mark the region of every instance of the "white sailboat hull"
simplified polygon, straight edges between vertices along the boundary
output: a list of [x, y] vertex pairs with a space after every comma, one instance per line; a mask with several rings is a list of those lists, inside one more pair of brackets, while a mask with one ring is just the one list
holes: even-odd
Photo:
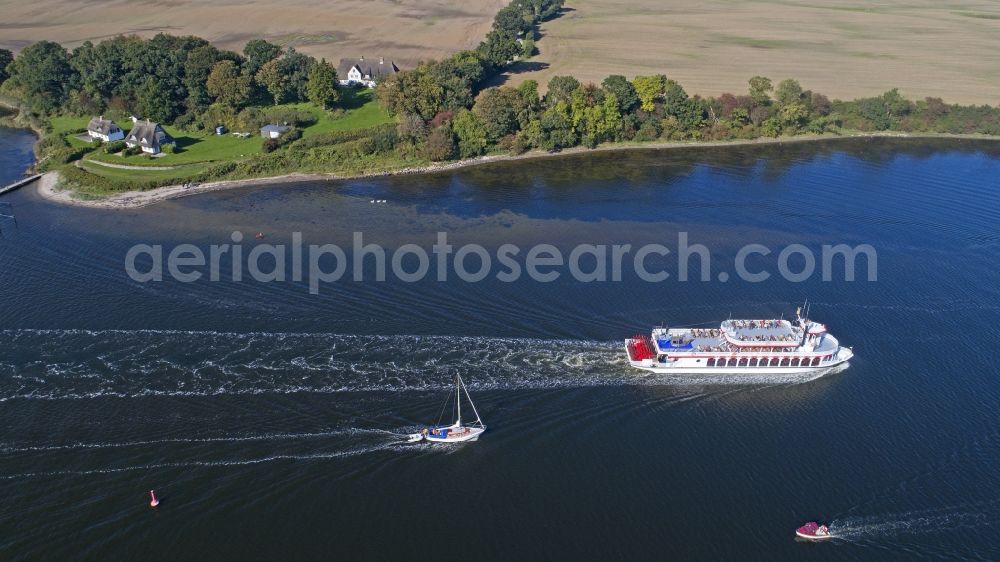
[[[422, 440], [432, 443], [459, 443], [476, 441], [486, 428], [482, 422], [460, 376], [456, 375], [455, 401], [456, 421], [450, 426], [431, 426], [420, 433], [408, 435], [408, 442], [417, 442]], [[463, 425], [462, 416], [461, 398], [463, 391], [475, 415], [475, 420], [468, 425]]]
[[485, 428], [473, 427], [467, 427], [457, 428], [453, 426], [448, 429], [447, 434], [442, 437], [436, 436], [431, 433], [424, 435], [425, 440], [432, 443], [453, 443], [470, 442], [478, 440], [479, 436], [485, 431]]

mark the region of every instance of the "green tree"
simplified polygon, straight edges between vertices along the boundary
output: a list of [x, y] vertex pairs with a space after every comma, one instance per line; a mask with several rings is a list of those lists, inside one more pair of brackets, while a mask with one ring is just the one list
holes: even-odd
[[561, 102], [569, 103], [572, 97], [572, 93], [580, 87], [580, 82], [575, 78], [571, 76], [553, 76], [548, 83], [546, 98], [546, 103], [551, 106]]
[[20, 89], [23, 96], [36, 109], [46, 112], [52, 112], [59, 108], [66, 100], [68, 92], [73, 89], [79, 80], [79, 76], [70, 65], [68, 52], [57, 43], [49, 41], [40, 41], [24, 48], [8, 68], [11, 81]]
[[887, 130], [892, 128], [898, 121], [900, 117], [910, 112], [911, 108], [910, 102], [901, 96], [897, 89], [892, 89], [879, 96], [871, 98], [863, 98], [856, 101], [857, 112], [864, 118], [871, 122], [876, 130]]
[[784, 104], [778, 112], [778, 116], [783, 130], [788, 130], [793, 132], [808, 122], [809, 114], [808, 110], [802, 102], [795, 101]]
[[624, 124], [619, 108], [619, 103], [614, 93], [608, 93], [599, 104], [588, 105], [583, 111], [583, 115], [577, 124], [577, 128], [580, 132], [582, 142], [590, 147], [596, 147], [599, 143], [617, 140], [621, 134]]
[[640, 101], [640, 106], [643, 111], [650, 112], [655, 109], [655, 102], [660, 99], [667, 85], [667, 79], [665, 75], [660, 74], [652, 76], [636, 76], [632, 83]]
[[192, 50], [185, 61], [183, 82], [187, 90], [188, 95], [185, 103], [188, 109], [197, 112], [204, 111], [212, 101], [207, 89], [208, 78], [216, 63], [222, 60], [238, 61], [238, 54], [222, 51], [211, 45], [203, 45]]
[[207, 92], [219, 103], [239, 110], [248, 103], [252, 92], [250, 77], [241, 73], [236, 63], [230, 60], [224, 60], [215, 64], [207, 79]]
[[894, 119], [911, 112], [911, 103], [900, 95], [898, 89], [894, 88], [882, 94], [881, 98], [888, 118]]
[[663, 89], [663, 97], [667, 112], [670, 114], [675, 115], [682, 111], [682, 106], [684, 106], [688, 100], [688, 95], [680, 84], [676, 80], [669, 79], [665, 81]]
[[148, 76], [142, 83], [141, 87], [136, 91], [135, 104], [136, 113], [145, 118], [156, 122], [168, 121], [171, 117], [172, 109], [166, 96], [163, 95], [163, 86], [159, 79], [154, 76]]
[[452, 122], [452, 130], [458, 138], [459, 155], [463, 158], [469, 158], [483, 154], [489, 144], [487, 128], [477, 116], [476, 114], [470, 111], [462, 111], [455, 116]]
[[281, 55], [282, 51], [280, 46], [270, 43], [263, 39], [252, 39], [245, 44], [243, 51], [245, 59], [244, 65], [247, 72], [251, 75], [256, 75], [266, 63], [275, 59]]
[[339, 100], [339, 93], [337, 87], [337, 73], [335, 68], [323, 58], [320, 62], [313, 64], [309, 72], [309, 76], [307, 86], [308, 95], [310, 101], [326, 110]]
[[776, 117], [771, 117], [762, 122], [760, 126], [760, 133], [765, 136], [772, 137], [776, 137], [780, 135], [782, 130], [780, 119]]
[[457, 53], [440, 63], [437, 72], [444, 76], [456, 77], [465, 80], [468, 84], [470, 88], [477, 87], [486, 77], [486, 68], [489, 64], [478, 51], [466, 50]]
[[764, 106], [770, 104], [770, 92], [774, 89], [770, 79], [762, 76], [754, 76], [749, 81], [749, 96], [753, 99], [754, 103], [760, 106]]
[[519, 106], [524, 102], [518, 90], [510, 87], [500, 87], [484, 90], [476, 100], [473, 111], [485, 127], [490, 142], [495, 143], [501, 138], [515, 131], [519, 125], [518, 116]]
[[8, 68], [14, 59], [13, 53], [9, 50], [5, 49], [0, 49], [0, 85], [9, 78]]
[[270, 95], [272, 100], [276, 105], [288, 101], [291, 96], [288, 86], [288, 79], [282, 71], [280, 60], [274, 59], [263, 64], [255, 76], [257, 83], [264, 87]]
[[419, 66], [417, 69], [396, 73], [377, 85], [376, 95], [382, 106], [392, 114], [414, 113], [418, 115], [426, 121], [430, 121], [437, 113], [443, 109], [444, 89], [441, 84], [428, 74]]
[[285, 76], [287, 81], [286, 85], [287, 89], [288, 101], [306, 101], [308, 98], [308, 92], [306, 87], [310, 68], [317, 61], [312, 57], [298, 52], [293, 49], [289, 49], [287, 53], [279, 59], [281, 71]]
[[500, 68], [506, 65], [508, 61], [512, 60], [523, 52], [522, 46], [518, 42], [515, 33], [505, 30], [494, 29], [488, 33], [485, 41], [481, 43], [478, 49], [483, 59], [487, 61], [495, 68]]
[[779, 82], [774, 92], [775, 100], [779, 106], [783, 107], [793, 103], [798, 103], [802, 101], [804, 96], [804, 92], [798, 81], [791, 79], [786, 79]]
[[517, 107], [518, 113], [517, 117], [519, 128], [525, 128], [535, 117], [541, 108], [541, 102], [538, 90], [538, 83], [534, 80], [527, 80], [516, 87], [521, 100]]
[[560, 101], [542, 114], [539, 120], [539, 138], [536, 146], [551, 151], [556, 151], [577, 144], [576, 136], [569, 118], [569, 106], [566, 102]]
[[639, 104], [639, 98], [635, 88], [623, 75], [609, 75], [601, 84], [603, 89], [609, 94], [614, 94], [619, 106], [620, 113], [631, 113]]
[[536, 44], [534, 39], [530, 37], [523, 38], [521, 57], [526, 59], [531, 57], [537, 54]]

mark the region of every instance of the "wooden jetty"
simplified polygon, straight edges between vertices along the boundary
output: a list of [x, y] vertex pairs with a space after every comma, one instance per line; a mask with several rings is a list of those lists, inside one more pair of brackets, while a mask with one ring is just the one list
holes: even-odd
[[0, 188], [0, 196], [18, 189], [24, 186], [41, 178], [42, 174], [34, 174], [36, 175], [29, 176], [15, 182], [4, 187]]

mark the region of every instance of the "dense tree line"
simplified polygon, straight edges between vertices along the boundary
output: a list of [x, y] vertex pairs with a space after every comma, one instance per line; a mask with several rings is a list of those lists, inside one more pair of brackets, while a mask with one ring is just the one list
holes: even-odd
[[70, 52], [55, 42], [41, 41], [28, 46], [15, 58], [7, 51], [0, 50], [0, 90], [23, 100], [34, 110], [44, 114], [63, 112], [84, 115], [96, 115], [109, 110], [128, 112], [160, 122], [188, 125], [209, 121], [225, 123], [249, 107], [309, 100], [327, 109], [338, 100], [336, 69], [330, 63], [258, 39], [248, 42], [241, 53], [218, 49], [201, 38], [159, 34], [147, 40], [134, 36], [120, 36], [94, 44], [88, 41]]
[[400, 134], [422, 148], [429, 159], [477, 156], [495, 150], [523, 151], [534, 148], [554, 150], [580, 145], [592, 147], [605, 142], [669, 140], [727, 140], [848, 130], [1000, 134], [1000, 107], [947, 105], [937, 97], [914, 102], [904, 99], [895, 88], [879, 96], [848, 101], [832, 101], [822, 94], [803, 89], [799, 82], [789, 79], [774, 85], [770, 79], [758, 75], [749, 80], [746, 94], [725, 93], [717, 97], [689, 96], [678, 82], [663, 75], [637, 76], [631, 81], [620, 75], [611, 75], [599, 84], [582, 84], [572, 76], [553, 76], [543, 97], [534, 81], [527, 81], [516, 88], [505, 86], [483, 90], [470, 104], [471, 90], [452, 91], [435, 82], [440, 63], [431, 62], [380, 87], [379, 97], [390, 111], [400, 114]]

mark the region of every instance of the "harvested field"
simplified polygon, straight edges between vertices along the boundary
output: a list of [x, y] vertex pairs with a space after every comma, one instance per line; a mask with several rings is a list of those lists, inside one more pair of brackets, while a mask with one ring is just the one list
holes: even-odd
[[745, 92], [747, 79], [758, 74], [777, 80], [796, 77], [804, 87], [844, 99], [878, 94], [894, 86], [911, 99], [934, 95], [950, 102], [1000, 104], [1000, 4], [991, 1], [941, 2], [930, 0], [885, 0], [870, 2], [851, 0], [769, 0], [742, 2], [722, 0], [567, 0], [567, 13], [542, 25], [538, 56], [520, 64], [507, 78], [512, 85], [534, 78], [544, 86], [552, 75], [572, 75], [584, 81], [598, 82], [610, 74], [634, 75], [664, 73], [682, 83], [689, 93], [706, 95]]
[[460, 3], [441, 0], [350, 0], [333, 2], [314, 0], [212, 0], [208, 1], [168, 0], [153, 2], [119, 1], [101, 2], [62, 0], [0, 0], [0, 47], [18, 50], [28, 43], [43, 39], [57, 41], [71, 48], [87, 40], [96, 42], [116, 35], [133, 33], [146, 37], [162, 32], [178, 35], [192, 34], [203, 37], [224, 48], [240, 51], [247, 40], [260, 37], [316, 56], [336, 60], [343, 57], [386, 56], [402, 66], [409, 66], [424, 58], [440, 58], [462, 49], [476, 46], [486, 36], [496, 12], [507, 3], [503, 0], [468, 0]]

